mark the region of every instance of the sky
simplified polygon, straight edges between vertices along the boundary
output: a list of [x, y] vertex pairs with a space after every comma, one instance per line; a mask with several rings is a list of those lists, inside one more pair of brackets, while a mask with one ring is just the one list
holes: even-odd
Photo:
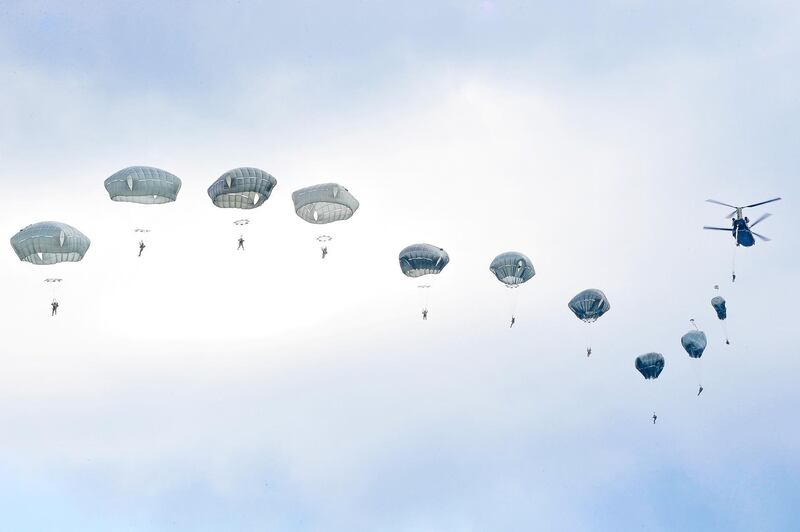
[[[7, 239], [29, 223], [52, 219], [75, 226], [93, 240], [80, 263], [42, 267], [20, 262], [9, 245], [0, 256], [0, 360], [0, 531], [217, 531], [439, 531], [796, 530], [800, 519], [800, 430], [797, 426], [796, 254], [800, 241], [792, 227], [800, 142], [800, 7], [794, 2], [518, 2], [497, 0], [422, 2], [5, 2], [0, 3], [0, 177], [5, 192], [0, 225]], [[179, 176], [184, 185], [175, 204], [144, 206], [111, 202], [101, 183], [106, 177], [131, 164], [160, 167]], [[277, 187], [263, 207], [245, 213], [215, 208], [205, 190], [221, 173], [241, 165], [261, 168], [278, 178]], [[318, 229], [293, 214], [291, 191], [325, 181], [341, 183], [362, 203], [352, 219]], [[702, 231], [702, 225], [724, 225], [727, 210], [704, 199], [745, 205], [778, 196], [784, 200], [749, 212], [775, 214], [758, 228], [773, 241], [736, 251], [736, 284], [730, 282], [735, 243], [724, 233]], [[403, 247], [422, 241], [446, 248], [452, 261], [432, 282], [429, 320], [421, 321], [418, 282], [402, 276], [396, 257]], [[512, 249], [530, 256], [537, 275], [512, 295], [487, 269], [495, 255]], [[566, 306], [585, 287], [605, 290], [612, 309], [593, 325], [582, 324]], [[679, 344], [693, 317], [710, 342], [700, 362], [690, 360]], [[646, 382], [633, 367], [637, 354], [663, 352], [667, 364], [659, 380]], [[728, 347], [709, 301], [718, 292], [728, 300]], [[59, 316], [50, 318], [48, 277], [61, 277]], [[236, 252], [239, 230], [232, 221], [247, 216], [246, 252]], [[322, 231], [334, 237], [323, 262], [315, 238]], [[138, 226], [150, 229], [143, 258], [137, 258]]]

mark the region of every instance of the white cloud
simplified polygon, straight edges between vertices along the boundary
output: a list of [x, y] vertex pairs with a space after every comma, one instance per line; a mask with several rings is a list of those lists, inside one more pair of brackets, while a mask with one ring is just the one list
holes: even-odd
[[[751, 182], [731, 168], [741, 155], [720, 150], [731, 140], [715, 123], [735, 111], [714, 103], [716, 88], [736, 80], [731, 68], [701, 56], [629, 66], [584, 86], [547, 74], [427, 62], [394, 86], [338, 108], [336, 93], [312, 100], [301, 87], [319, 80], [319, 71], [294, 68], [243, 85], [232, 79], [231, 120], [161, 92], [117, 96], [74, 74], [26, 69], [6, 84], [15, 104], [3, 108], [5, 183], [16, 200], [0, 212], [8, 236], [25, 224], [51, 217], [75, 225], [94, 240], [85, 262], [62, 267], [61, 316], [47, 316], [49, 293], [41, 281], [50, 271], [17, 262], [10, 250], [0, 257], [5, 370], [0, 373], [0, 425], [5, 426], [0, 469], [50, 488], [79, 506], [105, 500], [129, 523], [145, 513], [156, 525], [197, 530], [199, 520], [220, 524], [226, 511], [240, 513], [242, 530], [277, 521], [292, 529], [477, 530], [614, 528], [596, 515], [607, 503], [613, 515], [641, 495], [627, 491], [615, 507], [597, 495], [620, 486], [656, 497], [672, 470], [715, 499], [742, 500], [740, 488], [711, 485], [733, 466], [757, 476], [753, 456], [768, 454], [779, 467], [796, 468], [797, 429], [786, 425], [793, 401], [790, 289], [794, 264], [786, 205], [768, 228], [777, 241], [739, 253], [740, 282], [727, 286], [731, 240], [698, 229], [722, 213], [701, 203], [708, 194], [736, 202], [797, 189], [783, 178]], [[265, 207], [248, 214], [247, 253], [235, 253], [237, 214], [214, 209], [204, 190], [223, 171], [239, 165], [256, 165], [276, 175], [279, 185]], [[335, 236], [327, 262], [319, 261], [315, 229], [292, 214], [291, 190], [331, 180], [342, 182], [363, 204], [351, 221], [324, 228]], [[101, 180], [127, 164], [152, 164], [181, 175], [185, 185], [175, 205], [138, 208], [108, 201]], [[402, 277], [396, 263], [398, 250], [418, 240], [445, 246], [453, 260], [436, 284], [430, 322], [419, 321], [415, 283]], [[538, 274], [520, 293], [518, 326], [508, 331], [506, 294], [487, 270], [494, 254], [516, 248], [532, 257]], [[613, 310], [592, 328], [593, 359], [584, 359], [585, 329], [566, 309], [568, 298], [587, 286], [602, 287]], [[713, 339], [704, 361], [705, 396], [694, 398], [695, 376], [678, 340], [694, 316]], [[722, 346], [708, 301], [714, 283], [723, 284], [731, 306], [732, 348]], [[658, 383], [644, 383], [632, 367], [636, 353], [664, 351], [668, 366]], [[621, 522], [669, 529], [654, 503], [643, 503]], [[135, 226], [152, 227], [144, 259], [137, 260]], [[654, 403], [660, 412], [657, 427], [647, 425]]]

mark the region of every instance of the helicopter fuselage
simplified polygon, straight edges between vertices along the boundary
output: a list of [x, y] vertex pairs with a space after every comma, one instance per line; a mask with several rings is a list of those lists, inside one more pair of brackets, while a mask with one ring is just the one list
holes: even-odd
[[748, 219], [744, 218], [733, 219], [733, 226], [732, 235], [735, 239], [738, 246], [750, 247], [755, 244], [755, 240], [748, 226]]

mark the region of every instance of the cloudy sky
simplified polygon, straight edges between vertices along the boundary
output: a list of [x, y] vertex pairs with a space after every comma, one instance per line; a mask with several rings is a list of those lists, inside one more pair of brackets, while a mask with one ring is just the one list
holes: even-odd
[[[800, 519], [800, 430], [797, 423], [797, 236], [792, 230], [800, 160], [800, 10], [795, 2], [539, 2], [474, 0], [431, 2], [57, 2], [8, 0], [0, 4], [0, 178], [5, 192], [0, 227], [8, 238], [29, 223], [52, 219], [76, 226], [93, 240], [83, 262], [43, 268], [19, 262], [9, 245], [0, 256], [0, 324], [0, 530], [81, 531], [264, 531], [795, 530]], [[275, 175], [279, 183], [266, 205], [248, 213], [247, 252], [235, 252], [240, 213], [214, 208], [205, 190], [223, 171], [253, 165]], [[291, 191], [330, 180], [346, 186], [362, 203], [353, 219], [324, 228], [334, 237], [324, 263], [314, 238], [320, 232], [293, 214]], [[181, 177], [184, 186], [175, 204], [144, 206], [111, 203], [101, 183], [123, 166], [159, 166]], [[750, 212], [776, 214], [758, 227], [774, 241], [736, 252], [737, 283], [730, 284], [734, 240], [700, 227], [725, 224], [726, 209], [703, 202], [708, 197], [741, 205], [780, 195], [785, 200]], [[400, 274], [398, 250], [420, 241], [446, 248], [452, 263], [432, 284], [429, 321], [420, 320], [417, 283]], [[511, 296], [487, 270], [492, 257], [512, 249], [532, 258], [538, 274], [517, 292], [517, 325], [509, 331]], [[613, 309], [591, 327], [579, 322], [565, 306], [574, 293], [591, 286], [605, 290]], [[711, 343], [697, 368], [679, 345], [694, 317]], [[667, 367], [656, 382], [645, 382], [632, 365], [637, 354], [663, 352]], [[709, 303], [716, 283], [729, 303], [729, 347]], [[50, 290], [43, 278], [62, 277], [59, 317], [49, 317]], [[136, 227], [152, 228], [144, 256], [138, 260]]]

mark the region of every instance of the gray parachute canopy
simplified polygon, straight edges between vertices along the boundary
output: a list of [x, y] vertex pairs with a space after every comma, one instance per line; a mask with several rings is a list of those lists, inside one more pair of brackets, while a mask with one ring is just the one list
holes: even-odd
[[241, 167], [226, 172], [215, 181], [208, 189], [209, 196], [217, 207], [226, 208], [252, 209], [261, 206], [270, 196], [272, 191], [277, 184], [276, 178], [260, 169], [248, 167]]
[[719, 296], [712, 298], [711, 304], [716, 312], [717, 316], [720, 320], [725, 320], [727, 316], [726, 303], [725, 299]]
[[63, 223], [49, 221], [32, 224], [23, 229], [11, 238], [11, 245], [21, 261], [25, 261], [38, 265], [50, 265], [63, 262], [76, 262], [82, 260], [89, 248], [91, 243], [88, 237], [75, 228]]
[[681, 337], [681, 343], [683, 347], [691, 358], [700, 358], [707, 346], [707, 339], [705, 333], [699, 330], [691, 330]]
[[142, 166], [133, 166], [120, 170], [105, 180], [105, 187], [113, 201], [128, 202], [143, 204], [161, 204], [175, 201], [181, 188], [181, 180], [173, 174], [157, 168]]
[[532, 262], [526, 255], [516, 252], [506, 252], [497, 256], [490, 264], [490, 270], [500, 282], [510, 287], [515, 287], [528, 281], [535, 275], [535, 271]]
[[572, 298], [568, 304], [571, 311], [580, 319], [585, 322], [589, 323], [593, 322], [610, 310], [610, 304], [604, 293], [600, 290], [596, 289], [586, 289], [581, 292]]
[[315, 224], [325, 224], [349, 219], [359, 207], [359, 203], [355, 198], [346, 188], [334, 183], [327, 183], [304, 188], [293, 192], [292, 197], [297, 215], [307, 222]]
[[652, 352], [638, 356], [635, 361], [635, 367], [643, 376], [646, 380], [657, 379], [665, 366], [665, 360], [662, 354]]
[[425, 244], [415, 244], [407, 247], [402, 250], [399, 255], [399, 263], [403, 274], [409, 277], [414, 278], [430, 274], [439, 274], [446, 267], [449, 262], [449, 256], [445, 250], [436, 246]]

